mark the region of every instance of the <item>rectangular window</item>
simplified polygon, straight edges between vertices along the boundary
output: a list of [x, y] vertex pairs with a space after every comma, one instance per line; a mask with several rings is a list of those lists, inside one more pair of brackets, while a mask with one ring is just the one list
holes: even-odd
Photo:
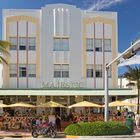
[[68, 38], [64, 38], [61, 40], [62, 46], [62, 51], [69, 51], [69, 39]]
[[11, 44], [10, 49], [11, 50], [16, 50], [17, 48], [17, 38], [15, 37], [10, 37], [9, 39]]
[[60, 49], [61, 43], [59, 38], [54, 38], [54, 51], [59, 51]]
[[17, 77], [17, 65], [15, 64], [10, 64], [10, 77]]
[[26, 37], [20, 37], [19, 40], [19, 50], [26, 50]]
[[36, 65], [34, 64], [29, 64], [28, 67], [28, 76], [31, 77], [36, 77]]
[[111, 39], [104, 39], [104, 51], [107, 52], [111, 52]]
[[98, 78], [102, 77], [102, 65], [96, 65], [96, 77]]
[[102, 50], [102, 39], [95, 39], [95, 47], [96, 51], [101, 52]]
[[61, 77], [61, 65], [59, 64], [54, 64], [54, 77], [57, 78]]
[[69, 51], [69, 39], [67, 38], [54, 38], [54, 51]]
[[19, 77], [26, 77], [26, 65], [19, 65]]
[[29, 50], [33, 51], [36, 50], [36, 38], [34, 37], [29, 37], [28, 40], [28, 44]]
[[59, 64], [54, 64], [54, 77], [57, 78], [63, 77], [64, 78], [69, 77], [69, 65], [67, 64], [61, 64], [63, 65]]
[[86, 42], [87, 51], [93, 51], [93, 39], [92, 38], [88, 38], [87, 37]]
[[69, 65], [67, 64], [62, 64], [61, 68], [62, 66], [62, 77], [69, 77]]
[[89, 78], [93, 77], [93, 64], [87, 64], [87, 78]]

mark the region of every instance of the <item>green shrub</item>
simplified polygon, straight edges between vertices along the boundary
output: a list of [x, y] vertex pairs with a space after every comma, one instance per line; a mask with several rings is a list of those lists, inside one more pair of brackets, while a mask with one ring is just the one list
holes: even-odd
[[90, 123], [86, 122], [87, 123], [82, 123], [72, 124], [66, 127], [64, 131], [65, 134], [67, 135], [84, 136], [93, 136], [110, 135], [128, 135], [132, 134], [132, 131], [122, 123], [120, 122], [94, 122]]

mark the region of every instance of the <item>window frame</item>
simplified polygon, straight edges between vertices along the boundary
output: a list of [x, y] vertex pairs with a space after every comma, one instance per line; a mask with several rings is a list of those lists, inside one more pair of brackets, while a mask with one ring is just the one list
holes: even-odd
[[[103, 65], [101, 64], [97, 64], [96, 67], [95, 74], [96, 78], [102, 78], [103, 76]], [[97, 69], [97, 66], [100, 66], [101, 69]], [[97, 73], [98, 71], [100, 76], [97, 76]], [[101, 72], [101, 76], [100, 74]]]
[[[61, 64], [54, 64], [54, 76], [52, 77], [57, 78], [61, 78], [61, 68]], [[60, 69], [55, 68], [55, 66], [59, 66], [60, 68]], [[56, 73], [57, 73], [57, 74], [56, 75]]]
[[[94, 39], [92, 38], [86, 38], [86, 51], [89, 52], [93, 52], [94, 50], [94, 46], [93, 48], [94, 44]], [[90, 46], [92, 48], [87, 47]], [[89, 42], [90, 39], [90, 44]], [[92, 42], [92, 43], [91, 44], [91, 42]]]
[[[63, 78], [69, 78], [69, 64], [63, 64], [61, 65], [61, 69], [62, 75], [61, 73], [62, 77]], [[63, 66], [67, 66], [68, 69], [63, 69]], [[66, 75], [63, 73], [68, 73]]]
[[[28, 50], [31, 51], [35, 51], [36, 49], [36, 37], [28, 37]], [[34, 39], [34, 43], [32, 43], [31, 44], [30, 39]], [[33, 48], [35, 49], [30, 49]]]
[[[13, 78], [13, 77], [17, 77], [17, 65], [15, 64], [10, 64], [9, 71], [10, 71], [10, 75], [9, 76]], [[11, 68], [12, 65], [15, 66], [15, 69]], [[13, 73], [14, 69], [15, 71], [15, 73]], [[11, 72], [12, 71], [12, 74]]]
[[[24, 78], [27, 77], [27, 70], [26, 65], [22, 64], [19, 64], [18, 70], [19, 68], [19, 76], [20, 78]], [[25, 76], [24, 73], [21, 72], [25, 72]], [[24, 69], [26, 70], [23, 70]]]
[[[19, 37], [19, 49], [20, 51], [25, 51], [27, 49], [26, 42], [27, 40], [26, 40], [26, 37]], [[21, 42], [21, 39], [24, 39], [25, 42], [23, 43], [23, 42]], [[24, 50], [23, 48], [25, 48]], [[23, 44], [23, 45], [22, 45]], [[22, 47], [23, 47], [23, 48]], [[21, 49], [22, 48], [22, 49]]]
[[[107, 52], [111, 52], [112, 50], [111, 51], [112, 46], [112, 42], [111, 38], [105, 38], [104, 41], [104, 51]], [[109, 43], [110, 46], [107, 47], [105, 42], [105, 41], [109, 41], [110, 39], [110, 45]], [[106, 46], [107, 48], [106, 50]], [[107, 42], [107, 44], [108, 44], [108, 43]], [[109, 47], [109, 50], [108, 48]]]
[[[54, 64], [54, 72], [53, 77], [56, 78], [69, 78], [69, 64], [58, 64]], [[64, 69], [63, 66], [68, 66], [68, 69]], [[55, 66], [59, 65], [57, 66], [59, 66], [59, 69], [55, 68]], [[58, 75], [54, 73], [56, 73], [57, 71]], [[63, 73], [68, 73], [66, 75]]]
[[[86, 71], [86, 77], [89, 78], [93, 78], [94, 76], [94, 71], [93, 64], [87, 64], [86, 68], [87, 66]], [[89, 70], [91, 71], [90, 75], [88, 74]], [[88, 66], [91, 66], [93, 68], [88, 68]]]
[[[53, 40], [53, 51], [69, 51], [69, 38], [61, 37], [54, 37]], [[64, 42], [64, 40], [67, 40], [67, 42]], [[57, 42], [55, 41], [58, 40]], [[67, 44], [67, 45], [66, 46], [66, 44]]]
[[[103, 46], [102, 45], [103, 41], [102, 43], [103, 39], [101, 38], [95, 38], [95, 51], [98, 52], [102, 52], [103, 51], [103, 47], [102, 49]], [[102, 46], [97, 45], [97, 41], [101, 41], [100, 44]]]
[[[30, 77], [30, 78], [35, 78], [36, 77], [36, 64], [28, 64], [28, 77]], [[34, 66], [34, 69], [33, 68], [31, 68], [31, 66]], [[33, 71], [34, 71], [34, 72]], [[33, 72], [33, 73], [32, 73]]]
[[[11, 44], [10, 49], [10, 51], [18, 50], [17, 49], [17, 37], [9, 37], [9, 40]], [[11, 39], [15, 39], [16, 41], [15, 40], [16, 43], [14, 44], [13, 45]]]

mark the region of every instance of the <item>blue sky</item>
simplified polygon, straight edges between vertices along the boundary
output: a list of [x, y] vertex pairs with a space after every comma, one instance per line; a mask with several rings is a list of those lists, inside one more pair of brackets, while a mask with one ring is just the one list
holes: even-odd
[[[26, 9], [30, 9], [28, 8], [35, 9], [39, 9], [47, 4], [54, 3], [63, 3], [75, 5], [80, 8], [83, 9], [97, 10], [106, 11], [113, 11], [118, 12], [118, 38], [119, 44], [118, 48], [119, 52], [121, 52], [128, 48], [131, 42], [139, 38], [140, 36], [140, 15], [139, 17], [140, 9], [140, 0], [0, 0], [0, 40], [2, 37], [2, 9], [6, 8], [7, 9], [22, 9], [20, 8]], [[123, 70], [121, 67], [119, 70], [121, 73], [121, 68], [123, 72]]]

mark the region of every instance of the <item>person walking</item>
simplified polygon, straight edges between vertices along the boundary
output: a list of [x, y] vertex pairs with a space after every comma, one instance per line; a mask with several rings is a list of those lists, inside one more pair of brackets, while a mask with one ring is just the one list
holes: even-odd
[[140, 128], [140, 115], [138, 114], [136, 114], [135, 117], [135, 121], [137, 130], [139, 130]]
[[57, 131], [61, 131], [61, 118], [57, 113], [56, 115], [56, 125]]

